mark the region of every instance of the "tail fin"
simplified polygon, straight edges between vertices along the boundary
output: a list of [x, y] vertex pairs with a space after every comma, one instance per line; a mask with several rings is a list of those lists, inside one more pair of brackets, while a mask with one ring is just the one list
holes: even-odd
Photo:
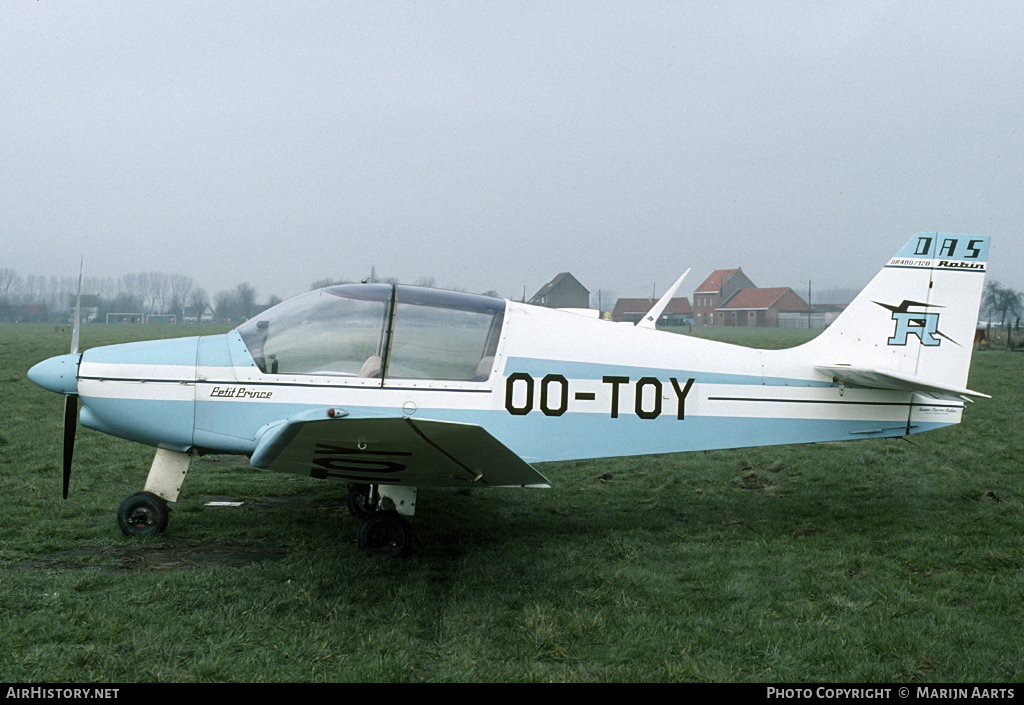
[[818, 370], [838, 380], [873, 387], [908, 390], [940, 397], [987, 396], [966, 388], [990, 244], [990, 237], [939, 233], [920, 233], [911, 238], [828, 329], [807, 345]]

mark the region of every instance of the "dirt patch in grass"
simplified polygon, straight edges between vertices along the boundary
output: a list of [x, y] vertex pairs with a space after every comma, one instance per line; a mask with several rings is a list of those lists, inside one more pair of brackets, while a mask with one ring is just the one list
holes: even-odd
[[[115, 571], [136, 570], [157, 571], [196, 568], [235, 568], [266, 561], [280, 560], [291, 552], [289, 544], [274, 541], [216, 540], [204, 540], [170, 545], [157, 543], [148, 539], [141, 539], [136, 546], [88, 546], [36, 555], [28, 559], [6, 563], [5, 568], [27, 570], [92, 568]], [[350, 520], [351, 516], [344, 501], [324, 501], [301, 495], [249, 499], [246, 504], [270, 510], [285, 508], [314, 509], [327, 520]], [[234, 501], [233, 497], [206, 495], [183, 499], [176, 507], [199, 503]], [[209, 511], [232, 511], [232, 507], [210, 507]]]
[[172, 546], [141, 546], [137, 548], [86, 547], [40, 555], [36, 559], [10, 564], [6, 567], [20, 569], [80, 569], [93, 568], [112, 571], [139, 570], [155, 571], [218, 567], [225, 568], [235, 568], [270, 560], [280, 560], [290, 553], [284, 544], [259, 542], [255, 543], [224, 541], [202, 541]]

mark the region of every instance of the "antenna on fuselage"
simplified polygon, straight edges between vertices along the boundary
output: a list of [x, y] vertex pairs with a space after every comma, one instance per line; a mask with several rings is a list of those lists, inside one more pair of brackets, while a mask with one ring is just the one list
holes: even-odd
[[656, 329], [656, 322], [690, 271], [689, 267], [675, 283], [652, 308], [645, 316], [636, 323], [636, 327]]

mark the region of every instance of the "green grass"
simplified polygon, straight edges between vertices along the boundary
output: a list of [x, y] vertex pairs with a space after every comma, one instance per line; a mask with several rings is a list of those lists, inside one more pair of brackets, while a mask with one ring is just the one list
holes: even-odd
[[[25, 372], [35, 361], [67, 351], [68, 337], [46, 326], [0, 326], [0, 392], [6, 422], [0, 430], [0, 679], [9, 682], [307, 681], [472, 681], [1015, 682], [1024, 677], [1024, 517], [1021, 494], [1021, 356], [1002, 351], [976, 352], [969, 386], [994, 396], [969, 406], [959, 426], [902, 440], [795, 446], [550, 464], [538, 468], [556, 485], [551, 491], [420, 489], [411, 555], [384, 561], [356, 550], [354, 521], [344, 509], [344, 486], [254, 469], [233, 458], [203, 458], [195, 464], [165, 534], [138, 542], [120, 534], [114, 515], [119, 502], [144, 484], [153, 450], [79, 428], [69, 501], [60, 500], [61, 399], [28, 383]], [[142, 334], [195, 334], [188, 327], [89, 326], [82, 332], [85, 346], [126, 340]], [[795, 331], [746, 331], [767, 347], [796, 344]], [[209, 498], [245, 501], [240, 509], [206, 507]]]

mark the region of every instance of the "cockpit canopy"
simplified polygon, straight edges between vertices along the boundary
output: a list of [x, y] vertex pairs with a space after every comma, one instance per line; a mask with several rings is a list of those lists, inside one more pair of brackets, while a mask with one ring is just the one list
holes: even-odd
[[334, 286], [300, 295], [265, 311], [237, 329], [261, 372], [268, 374], [292, 374], [384, 378], [484, 381], [490, 376], [504, 318], [505, 300], [456, 292], [399, 285], [371, 284]]

